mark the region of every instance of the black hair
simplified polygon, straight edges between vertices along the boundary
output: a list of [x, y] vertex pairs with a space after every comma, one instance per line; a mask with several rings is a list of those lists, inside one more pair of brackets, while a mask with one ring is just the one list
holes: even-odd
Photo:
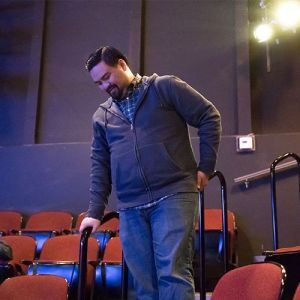
[[96, 65], [102, 61], [104, 61], [107, 65], [112, 66], [118, 65], [117, 64], [119, 59], [123, 59], [126, 63], [128, 66], [128, 61], [126, 57], [123, 53], [117, 49], [111, 46], [105, 46], [99, 48], [89, 56], [84, 67], [89, 71]]

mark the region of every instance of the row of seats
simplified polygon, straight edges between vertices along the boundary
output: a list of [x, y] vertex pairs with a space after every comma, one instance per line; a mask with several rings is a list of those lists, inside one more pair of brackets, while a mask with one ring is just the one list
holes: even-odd
[[[21, 230], [50, 230], [55, 231], [60, 234], [65, 233], [70, 233], [71, 231], [78, 230], [82, 220], [86, 216], [86, 212], [81, 212], [75, 219], [71, 213], [63, 211], [41, 211], [33, 214], [29, 216], [27, 221], [25, 225], [23, 223], [23, 216], [20, 212], [14, 211], [0, 211], [0, 235], [8, 235], [14, 233], [16, 233]], [[105, 217], [108, 218], [112, 213], [112, 217], [116, 217], [116, 213], [109, 211], [105, 211]], [[75, 220], [73, 227], [74, 218]], [[107, 224], [103, 226], [105, 227]], [[108, 225], [111, 226], [112, 224]]]
[[[218, 282], [212, 294], [212, 300], [237, 300], [244, 299], [267, 300], [279, 300], [281, 295], [286, 276], [284, 269], [281, 265], [274, 263], [260, 263], [239, 267], [226, 273]], [[60, 300], [77, 299], [70, 291], [66, 282], [62, 277], [58, 277], [51, 275], [36, 275], [30, 276], [26, 275], [7, 279], [0, 287], [0, 299], [29, 300], [50, 299], [48, 300], [56, 299]], [[115, 297], [106, 293], [105, 289], [108, 285], [110, 278], [107, 276], [103, 285], [100, 290], [96, 290], [101, 299], [120, 299], [120, 295]], [[289, 300], [300, 300], [300, 284], [294, 296]], [[115, 279], [115, 270], [111, 269], [113, 276]], [[104, 268], [103, 274], [108, 274]], [[117, 286], [112, 286], [114, 292]], [[117, 240], [115, 237], [111, 240]], [[106, 263], [101, 265], [105, 267]]]
[[[31, 236], [37, 240], [37, 253], [36, 257], [38, 257], [44, 243], [47, 238], [63, 234], [78, 233], [81, 222], [86, 214], [85, 212], [78, 214], [73, 228], [72, 225], [73, 216], [68, 212], [54, 211], [44, 211], [36, 213], [30, 216], [25, 226], [21, 229], [22, 217], [21, 213], [10, 211], [0, 211], [0, 236], [15, 234]], [[222, 229], [222, 213], [220, 209], [205, 209], [205, 230], [215, 238], [207, 238], [207, 244], [208, 248], [222, 249], [222, 238], [220, 234]], [[94, 234], [100, 246], [100, 253], [105, 245], [105, 244], [110, 237], [118, 235], [119, 229], [119, 223], [118, 214], [115, 212], [107, 211], [97, 233]], [[237, 228], [234, 214], [228, 210], [228, 223], [229, 245], [229, 254], [230, 260], [236, 263], [237, 258], [236, 247]], [[220, 258], [221, 252], [217, 251], [216, 255]], [[196, 237], [196, 245], [198, 245], [198, 234]], [[196, 232], [198, 229], [198, 224], [196, 224]], [[199, 250], [196, 246], [196, 252]]]
[[[22, 216], [19, 212], [9, 211], [0, 211], [0, 236], [11, 235], [24, 235], [33, 237], [36, 241], [36, 253], [35, 257], [38, 258], [44, 243], [48, 238], [64, 234], [77, 233], [79, 232], [79, 228], [82, 220], [86, 214], [85, 212], [78, 214], [74, 227], [72, 225], [73, 217], [69, 212], [55, 211], [46, 211], [38, 212], [30, 216], [24, 227], [21, 227], [22, 221]], [[105, 244], [109, 238], [118, 234], [119, 230], [119, 223], [118, 214], [115, 212], [106, 211], [103, 221], [99, 227], [98, 231], [94, 235], [99, 243], [100, 248], [99, 253], [102, 254]]]
[[[42, 250], [39, 260], [33, 261], [34, 254], [18, 259], [18, 250], [24, 249], [26, 244], [25, 239], [31, 242], [31, 249], [35, 248], [35, 243], [32, 237], [22, 235], [12, 236], [4, 236], [0, 239], [8, 241], [16, 239], [20, 240], [14, 248], [14, 265], [21, 265], [21, 273], [33, 275], [40, 274], [56, 274], [67, 279], [69, 286], [68, 292], [69, 294], [69, 299], [76, 299], [78, 280], [78, 263], [79, 235], [75, 233], [71, 235], [64, 235], [53, 237], [46, 241]], [[119, 239], [118, 237], [110, 237], [103, 254], [102, 260], [99, 260], [99, 243], [95, 237], [89, 238], [89, 251], [92, 246], [94, 254], [88, 254], [89, 265], [88, 269], [87, 292], [88, 295], [94, 294], [95, 300], [97, 294], [98, 299], [120, 299], [122, 259], [122, 251]], [[221, 227], [221, 212], [217, 210], [206, 210], [205, 213], [206, 220], [205, 225], [207, 236], [211, 233], [215, 233], [216, 228]], [[228, 212], [228, 230], [230, 239], [235, 239], [236, 227], [234, 216], [231, 212]], [[218, 285], [225, 280], [224, 278], [230, 277], [232, 273], [228, 272], [219, 282]], [[74, 248], [73, 256], [66, 253], [66, 249], [70, 250]], [[53, 254], [57, 249], [59, 254], [56, 258]], [[114, 243], [118, 245], [118, 250], [112, 246]], [[219, 288], [216, 288], [214, 292], [215, 295]], [[56, 243], [59, 241], [64, 241], [64, 243]], [[115, 249], [112, 251], [108, 250], [111, 248]], [[209, 242], [205, 245], [209, 246]], [[214, 299], [218, 299], [216, 295]], [[217, 249], [220, 250], [220, 245]]]
[[[0, 239], [8, 244], [12, 248], [13, 258], [8, 264], [0, 266], [0, 273], [2, 268], [10, 266], [15, 270], [14, 274], [9, 273], [10, 277], [21, 275], [31, 275], [42, 274], [55, 275], [63, 277], [67, 280], [69, 287], [68, 291], [69, 299], [76, 299], [77, 295], [79, 276], [78, 272], [79, 266], [79, 258], [80, 238], [80, 234], [72, 234], [68, 235], [63, 235], [52, 237], [45, 241], [39, 259], [34, 259], [35, 253], [35, 240], [29, 236], [3, 236]], [[87, 300], [94, 292], [100, 296], [93, 299], [118, 299], [120, 295], [122, 260], [122, 251], [119, 237], [114, 237], [110, 238], [106, 245], [102, 259], [99, 259], [99, 246], [95, 237], [90, 237], [88, 241], [87, 259], [88, 259], [86, 290]]]
[[[82, 213], [77, 216], [74, 226], [72, 227], [73, 217], [69, 212], [53, 211], [44, 211], [36, 213], [30, 216], [24, 227], [21, 226], [22, 216], [19, 212], [5, 211], [0, 211], [0, 226], [2, 233], [1, 239], [11, 246], [13, 254], [13, 258], [9, 264], [1, 266], [0, 271], [3, 270], [3, 278], [15, 275], [27, 274], [31, 275], [42, 274], [53, 274], [61, 276], [67, 280], [69, 287], [68, 291], [69, 299], [76, 299], [77, 295], [78, 277], [79, 248], [80, 242], [79, 228], [82, 220], [87, 213]], [[113, 265], [112, 268], [116, 269], [116, 274], [112, 280], [114, 286], [120, 286], [121, 262], [122, 252], [118, 236], [119, 228], [118, 213], [106, 211], [102, 222], [97, 231], [89, 238], [88, 247], [88, 260], [90, 261], [87, 272], [87, 287], [86, 292], [88, 296], [93, 294], [94, 290], [103, 290], [103, 281], [107, 286], [106, 271], [107, 267], [110, 271], [110, 260]], [[112, 294], [119, 296], [120, 289], [112, 289]], [[115, 257], [111, 260], [112, 254]]]
[[[40, 256], [44, 242], [51, 237], [58, 236], [62, 234], [73, 233], [77, 233], [81, 222], [85, 215], [85, 213], [78, 214], [74, 227], [70, 230], [72, 215], [65, 212], [42, 212], [36, 213], [29, 217], [27, 222], [23, 229], [16, 230], [12, 225], [17, 223], [15, 220], [14, 223], [4, 225], [5, 218], [12, 220], [11, 216], [15, 216], [20, 222], [20, 214], [15, 212], [2, 212], [0, 214], [0, 228], [6, 228], [5, 234], [16, 234], [24, 236], [32, 236], [36, 241], [37, 245], [34, 257], [46, 259]], [[223, 243], [222, 226], [222, 211], [219, 209], [205, 209], [205, 222], [206, 234], [205, 234], [207, 253], [206, 262], [208, 266], [209, 273], [207, 277], [207, 287], [210, 292], [224, 271], [222, 256]], [[115, 212], [106, 212], [104, 219], [98, 231], [92, 235], [98, 241], [99, 252], [98, 259], [102, 259], [106, 243], [113, 237], [118, 236], [119, 226], [118, 214]], [[237, 259], [236, 246], [237, 228], [234, 214], [228, 210], [228, 229], [230, 261], [232, 265], [237, 263]], [[198, 290], [199, 259], [198, 232], [196, 238], [196, 248], [194, 262], [196, 289]], [[196, 224], [196, 231], [198, 231], [198, 224]], [[33, 260], [29, 256], [28, 261]]]

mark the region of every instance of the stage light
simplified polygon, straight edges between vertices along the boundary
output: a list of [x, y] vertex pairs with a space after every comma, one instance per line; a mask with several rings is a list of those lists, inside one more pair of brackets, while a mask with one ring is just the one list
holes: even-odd
[[271, 39], [273, 35], [273, 29], [271, 25], [266, 23], [265, 23], [257, 26], [254, 31], [254, 36], [258, 41], [259, 42], [265, 42]]
[[[270, 48], [273, 44], [268, 42], [271, 38], [274, 43], [279, 44], [282, 36], [286, 35], [288, 29], [295, 34], [297, 33], [297, 29], [300, 25], [300, 0], [278, 0], [274, 1], [268, 0], [260, 0], [259, 5], [261, 9], [260, 17], [263, 22], [254, 29], [254, 37], [261, 43], [265, 42], [266, 52], [266, 66], [267, 72], [271, 72], [271, 61]], [[277, 4], [277, 10], [275, 6], [273, 6]]]
[[275, 12], [275, 16], [277, 21], [283, 28], [284, 29], [295, 29], [300, 23], [300, 5], [299, 1], [290, 1], [286, 0], [281, 3], [280, 3]]

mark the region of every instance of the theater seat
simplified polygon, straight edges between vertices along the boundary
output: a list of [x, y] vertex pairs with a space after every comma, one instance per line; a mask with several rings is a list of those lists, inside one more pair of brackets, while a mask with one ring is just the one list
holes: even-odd
[[96, 276], [94, 294], [95, 299], [102, 300], [110, 299], [111, 300], [115, 300], [120, 299], [121, 295], [122, 273], [122, 249], [120, 239], [119, 237], [112, 237], [108, 242], [104, 251], [103, 259], [100, 263], [96, 268]]
[[[51, 274], [64, 277], [69, 282], [69, 293], [70, 299], [76, 299], [78, 288], [79, 275], [78, 272], [79, 255], [80, 243], [80, 234], [73, 234], [71, 235], [63, 235], [50, 238], [44, 244], [39, 259], [29, 266], [28, 274], [32, 275], [39, 274]], [[88, 241], [87, 259], [95, 265], [98, 259], [98, 244], [95, 238], [90, 237]], [[88, 264], [87, 269], [87, 297], [89, 297], [94, 282], [95, 274], [95, 270], [94, 265]]]
[[17, 232], [20, 235], [25, 235], [33, 237], [36, 241], [37, 244], [36, 249], [36, 258], [38, 258], [41, 251], [43, 245], [45, 241], [51, 237], [65, 233], [70, 233], [72, 226], [72, 220], [73, 218], [71, 214], [67, 212], [57, 211], [41, 211], [43, 212], [38, 212], [30, 216], [26, 224], [25, 228]]
[[0, 236], [7, 235], [11, 233], [11, 231], [17, 231], [21, 229], [22, 220], [22, 216], [19, 212], [11, 211], [0, 211]]
[[36, 245], [35, 241], [32, 237], [28, 236], [16, 236], [10, 235], [12, 236], [5, 236], [0, 238], [0, 240], [4, 240], [12, 249], [13, 258], [11, 262], [10, 263], [14, 265], [17, 271], [17, 272], [25, 274], [27, 273], [28, 266], [28, 262], [32, 262], [34, 260], [35, 256], [35, 251]]
[[6, 279], [0, 286], [0, 299], [11, 300], [64, 300], [68, 300], [68, 289], [67, 282], [64, 278], [56, 276], [50, 275], [39, 275], [31, 276], [25, 275]]
[[273, 263], [259, 263], [240, 267], [225, 273], [218, 282], [213, 292], [211, 299], [214, 300], [255, 300], [276, 300], [280, 299], [286, 275], [283, 266]]
[[[205, 228], [205, 232], [204, 236], [205, 240], [205, 252], [206, 274], [206, 283], [205, 281], [206, 291], [212, 291], [220, 277], [223, 275], [224, 271], [223, 248], [224, 240], [223, 242], [222, 219], [222, 209], [205, 209], [204, 212]], [[229, 270], [235, 267], [237, 260], [237, 228], [235, 220], [235, 216], [233, 212], [229, 211], [227, 212], [228, 220], [228, 244]], [[195, 254], [193, 263], [195, 272], [195, 282], [196, 288], [198, 291], [199, 276], [200, 272], [199, 267], [199, 235], [198, 233], [199, 227], [197, 222], [196, 227]]]

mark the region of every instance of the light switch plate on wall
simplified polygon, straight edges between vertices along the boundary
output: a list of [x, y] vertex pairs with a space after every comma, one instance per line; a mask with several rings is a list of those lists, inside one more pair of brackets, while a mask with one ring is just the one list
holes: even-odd
[[254, 134], [250, 134], [248, 135], [241, 135], [236, 137], [236, 151], [239, 152], [251, 152], [255, 151], [255, 138]]

